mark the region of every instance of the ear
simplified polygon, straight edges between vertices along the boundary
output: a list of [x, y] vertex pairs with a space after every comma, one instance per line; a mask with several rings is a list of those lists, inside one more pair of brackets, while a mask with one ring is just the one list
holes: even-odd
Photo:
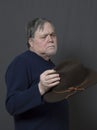
[[33, 48], [33, 38], [29, 38], [28, 42], [31, 48], [32, 46]]

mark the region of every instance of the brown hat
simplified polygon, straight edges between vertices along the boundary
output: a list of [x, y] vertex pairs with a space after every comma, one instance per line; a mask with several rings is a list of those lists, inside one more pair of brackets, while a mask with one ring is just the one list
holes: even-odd
[[85, 67], [78, 61], [72, 60], [69, 60], [65, 61], [61, 63], [57, 66], [55, 68], [56, 72], [59, 73], [61, 79], [59, 84], [53, 88], [45, 94], [44, 95], [43, 97], [46, 102], [56, 102], [66, 99], [72, 95], [76, 94], [75, 93], [85, 89], [86, 88], [93, 85], [97, 83], [97, 72], [91, 69]]

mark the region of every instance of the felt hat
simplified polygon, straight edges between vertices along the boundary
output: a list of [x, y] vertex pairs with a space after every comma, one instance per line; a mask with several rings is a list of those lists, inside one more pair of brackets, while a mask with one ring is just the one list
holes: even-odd
[[59, 73], [61, 80], [60, 78], [60, 83], [56, 86], [51, 89], [46, 93], [45, 93], [43, 97], [46, 102], [52, 102], [50, 103], [57, 102], [58, 102], [68, 98], [76, 93], [86, 89], [87, 88], [97, 83], [97, 72], [91, 69], [86, 67], [78, 61], [74, 60], [66, 60], [55, 67], [56, 72]]

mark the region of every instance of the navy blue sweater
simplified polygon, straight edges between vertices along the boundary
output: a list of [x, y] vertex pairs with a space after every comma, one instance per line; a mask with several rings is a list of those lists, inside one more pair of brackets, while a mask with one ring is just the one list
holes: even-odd
[[47, 61], [33, 52], [32, 52], [28, 50], [28, 51], [25, 52], [16, 57], [11, 63], [8, 67], [5, 78], [6, 82], [7, 90], [6, 107], [8, 112], [13, 116], [15, 124], [15, 130], [68, 130], [68, 104], [67, 100], [62, 101], [57, 103], [46, 103], [43, 99], [39, 92], [38, 86], [40, 74], [45, 71], [45, 70], [54, 68], [55, 65], [50, 61]]

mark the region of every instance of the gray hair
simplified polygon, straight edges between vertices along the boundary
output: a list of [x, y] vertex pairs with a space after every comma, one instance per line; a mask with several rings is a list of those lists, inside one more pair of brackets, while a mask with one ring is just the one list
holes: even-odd
[[51, 21], [46, 19], [47, 18], [35, 18], [35, 19], [29, 22], [28, 21], [27, 30], [27, 43], [28, 47], [30, 47], [29, 42], [28, 43], [29, 38], [34, 38], [34, 35], [37, 29], [43, 29], [45, 23], [48, 22], [52, 25], [53, 29], [54, 27], [54, 26]]

